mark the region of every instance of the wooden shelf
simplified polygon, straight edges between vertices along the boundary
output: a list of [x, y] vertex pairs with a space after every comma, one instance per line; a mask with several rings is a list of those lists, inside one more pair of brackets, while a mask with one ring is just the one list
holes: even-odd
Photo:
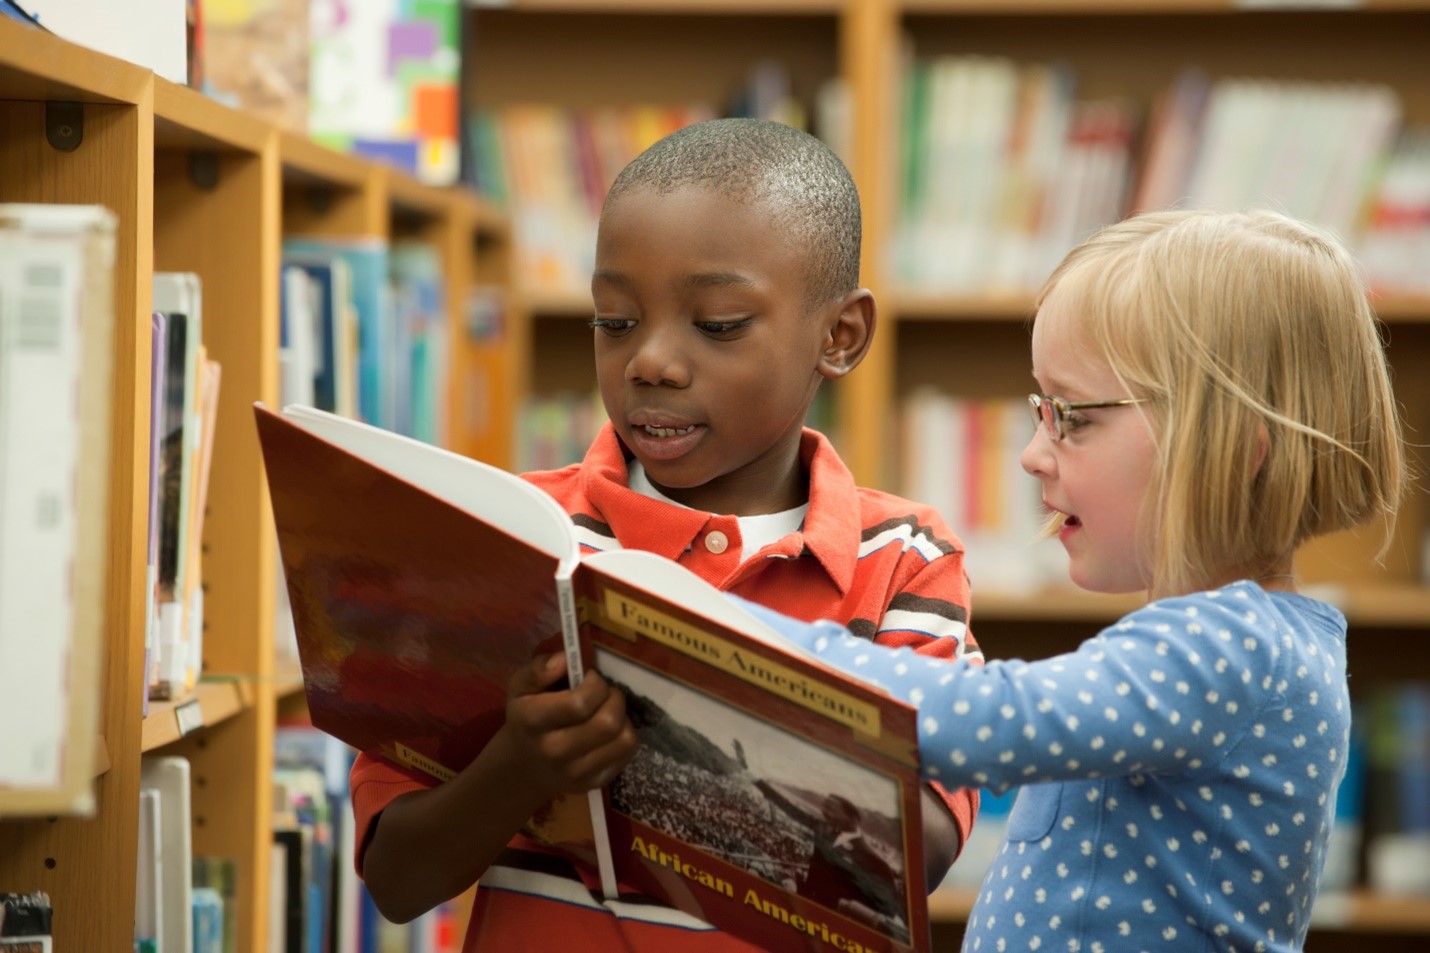
[[302, 693], [304, 689], [301, 670], [296, 669], [284, 670], [274, 674], [275, 698], [281, 699]]
[[1033, 294], [1014, 294], [989, 296], [979, 295], [960, 295], [908, 292], [894, 292], [888, 306], [899, 321], [955, 321], [978, 320], [1024, 322], [1030, 321], [1035, 311]]
[[[1034, 293], [998, 295], [957, 295], [906, 291], [892, 293], [886, 306], [894, 313], [899, 321], [924, 322], [997, 321], [1028, 322], [1035, 313]], [[1430, 323], [1430, 295], [1385, 293], [1372, 295], [1372, 304], [1381, 320], [1386, 323]]]
[[156, 77], [154, 81], [154, 136], [156, 148], [184, 148], [209, 151], [259, 153], [274, 135], [274, 129], [266, 123], [241, 111], [228, 107], [189, 88]]
[[1101, 15], [1112, 14], [1124, 16], [1182, 14], [1242, 14], [1255, 11], [1289, 11], [1296, 12], [1319, 11], [1418, 11], [1430, 8], [1423, 0], [1358, 0], [1354, 4], [1323, 0], [1265, 0], [1259, 3], [1247, 0], [1114, 0], [898, 0], [901, 11], [911, 14], [973, 15]]
[[284, 130], [279, 132], [279, 152], [286, 182], [323, 186], [340, 189], [360, 190], [367, 186], [370, 178], [378, 174], [379, 170], [371, 164], [345, 154], [337, 152], [311, 140], [304, 135]]
[[837, 15], [845, 4], [841, 0], [683, 0], [674, 3], [669, 0], [515, 0], [509, 3], [484, 3], [479, 0], [476, 6], [487, 6], [522, 13], [568, 13], [690, 15], [710, 14], [731, 15], [789, 15], [794, 14]]
[[91, 52], [81, 57], [73, 56], [74, 46], [46, 31], [26, 26], [7, 17], [0, 17], [0, 99], [136, 104], [149, 94], [151, 72], [113, 57]]
[[252, 690], [236, 680], [219, 682], [200, 682], [193, 693], [181, 699], [166, 701], [151, 701], [148, 714], [143, 721], [141, 748], [145, 753], [164, 747], [197, 730], [214, 725], [234, 716], [253, 703]]
[[589, 293], [572, 290], [526, 288], [520, 290], [518, 295], [522, 303], [533, 315], [547, 317], [559, 317], [586, 318], [591, 315], [593, 307]]

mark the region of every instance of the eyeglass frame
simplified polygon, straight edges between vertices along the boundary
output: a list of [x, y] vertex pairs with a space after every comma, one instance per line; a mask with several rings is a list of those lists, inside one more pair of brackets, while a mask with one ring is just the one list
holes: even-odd
[[[1050, 395], [1031, 393], [1027, 395], [1028, 405], [1035, 418], [1035, 426], [1045, 428], [1051, 438], [1058, 443], [1067, 437], [1066, 421], [1068, 414], [1076, 410], [1109, 408], [1139, 404], [1149, 402], [1152, 398], [1129, 398], [1099, 401], [1070, 402], [1062, 398]], [[1045, 416], [1042, 408], [1046, 404], [1050, 409], [1049, 415]]]

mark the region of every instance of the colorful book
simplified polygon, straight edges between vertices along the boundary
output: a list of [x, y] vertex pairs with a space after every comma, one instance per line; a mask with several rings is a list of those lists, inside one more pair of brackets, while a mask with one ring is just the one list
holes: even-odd
[[597, 864], [606, 894], [636, 890], [765, 948], [925, 950], [929, 947], [915, 711], [877, 687], [836, 671], [791, 645], [725, 595], [673, 561], [640, 551], [619, 550], [580, 557], [579, 529], [548, 494], [510, 473], [396, 434], [301, 406], [274, 413], [259, 405], [256, 416], [297, 632], [309, 709], [315, 726], [398, 765], [445, 780], [469, 764], [502, 724], [509, 676], [539, 652], [564, 651], [570, 684], [594, 668], [622, 689], [642, 744], [632, 763], [607, 787], [549, 806], [527, 825], [533, 835]]

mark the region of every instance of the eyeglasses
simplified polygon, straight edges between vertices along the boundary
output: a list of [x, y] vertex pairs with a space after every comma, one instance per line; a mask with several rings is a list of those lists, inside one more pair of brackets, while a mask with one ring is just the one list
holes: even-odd
[[1116, 400], [1081, 402], [1069, 402], [1061, 398], [1047, 395], [1029, 394], [1027, 399], [1035, 424], [1044, 426], [1050, 438], [1055, 441], [1060, 441], [1067, 436], [1067, 420], [1070, 413], [1076, 410], [1118, 407], [1132, 405], [1146, 402], [1151, 398], [1129, 398]]

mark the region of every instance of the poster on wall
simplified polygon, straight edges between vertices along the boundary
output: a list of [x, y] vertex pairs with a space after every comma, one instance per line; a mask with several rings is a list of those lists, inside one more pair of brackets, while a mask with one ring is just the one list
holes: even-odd
[[429, 184], [444, 185], [457, 181], [459, 167], [458, 106], [460, 64], [460, 0], [310, 0], [309, 132], [315, 139], [340, 150], [393, 164]]

